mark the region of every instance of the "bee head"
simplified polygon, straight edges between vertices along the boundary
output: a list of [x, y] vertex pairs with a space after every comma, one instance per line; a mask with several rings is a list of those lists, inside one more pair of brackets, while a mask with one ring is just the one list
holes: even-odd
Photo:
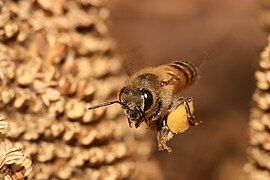
[[121, 105], [124, 110], [124, 112], [127, 117], [129, 124], [131, 128], [133, 123], [137, 129], [138, 128], [142, 122], [146, 120], [145, 113], [146, 111], [150, 109], [153, 103], [153, 96], [151, 92], [149, 90], [140, 88], [139, 89], [129, 88], [126, 86], [121, 89], [121, 90], [119, 94], [119, 101], [113, 101], [107, 102], [93, 106], [89, 107], [89, 110], [98, 108], [106, 106], [117, 103]]
[[128, 120], [130, 126], [131, 128], [131, 124], [135, 124], [135, 127], [138, 128], [143, 121], [146, 120], [145, 113], [152, 106], [153, 102], [153, 98], [152, 94], [149, 90], [138, 88], [139, 89], [129, 88], [127, 86], [122, 88], [119, 94], [119, 101], [123, 104], [124, 104], [123, 108]]

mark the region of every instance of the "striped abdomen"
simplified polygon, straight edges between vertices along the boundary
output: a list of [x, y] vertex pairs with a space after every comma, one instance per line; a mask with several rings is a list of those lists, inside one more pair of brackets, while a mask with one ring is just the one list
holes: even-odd
[[177, 87], [175, 87], [175, 91], [180, 91], [194, 83], [194, 82], [197, 78], [198, 74], [197, 75], [197, 70], [195, 66], [188, 62], [179, 61], [175, 61], [163, 66], [163, 68], [165, 68], [167, 73], [175, 82], [172, 83]]

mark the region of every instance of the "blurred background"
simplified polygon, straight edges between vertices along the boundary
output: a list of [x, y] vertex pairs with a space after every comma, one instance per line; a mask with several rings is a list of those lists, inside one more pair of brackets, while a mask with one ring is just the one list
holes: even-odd
[[[230, 179], [234, 180], [249, 179], [243, 171], [243, 167], [246, 161], [246, 147], [248, 143], [247, 126], [249, 115], [249, 109], [252, 104], [251, 97], [254, 87], [254, 81], [253, 74], [257, 67], [260, 52], [266, 44], [266, 36], [258, 21], [261, 7], [258, 2], [250, 0], [228, 0], [224, 1], [208, 0], [154, 0], [139, 0], [135, 1], [121, 0], [112, 0], [110, 4], [112, 19], [109, 26], [112, 34], [119, 44], [119, 49], [123, 51], [128, 64], [138, 67], [148, 65], [157, 65], [175, 60], [183, 60], [190, 61], [200, 66], [201, 79], [184, 94], [194, 98], [196, 114], [196, 118], [204, 122], [203, 126], [196, 128], [192, 128], [184, 134], [176, 135], [169, 143], [173, 150], [172, 154], [168, 155], [165, 151], [153, 153], [160, 163], [165, 179], [194, 180], [215, 179], [224, 180]], [[202, 63], [206, 57], [206, 62]]]

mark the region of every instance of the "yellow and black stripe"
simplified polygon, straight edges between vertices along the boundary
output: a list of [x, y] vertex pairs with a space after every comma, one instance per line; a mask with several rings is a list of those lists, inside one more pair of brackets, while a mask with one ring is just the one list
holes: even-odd
[[184, 77], [186, 81], [187, 82], [186, 87], [189, 86], [194, 83], [194, 82], [197, 78], [198, 77], [198, 73], [196, 67], [192, 64], [188, 62], [180, 61], [174, 61], [167, 65], [174, 68], [178, 71], [179, 71], [182, 76], [184, 76]]

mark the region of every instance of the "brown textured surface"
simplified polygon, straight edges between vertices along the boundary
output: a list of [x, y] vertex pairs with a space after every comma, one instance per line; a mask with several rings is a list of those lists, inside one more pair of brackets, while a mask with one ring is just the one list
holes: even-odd
[[[17, 1], [5, 0], [0, 2], [0, 118], [7, 118], [10, 122], [10, 130], [7, 135], [17, 147], [23, 148], [25, 153], [31, 157], [34, 165], [34, 169], [31, 179], [124, 179], [137, 176], [142, 178], [150, 176], [148, 172], [144, 173], [147, 169], [138, 170], [137, 165], [143, 162], [151, 168], [159, 168], [149, 158], [151, 151], [151, 144], [144, 131], [135, 133], [128, 128], [126, 120], [121, 114], [121, 108], [116, 105], [106, 109], [100, 109], [88, 112], [87, 107], [92, 104], [116, 97], [117, 91], [122, 81], [125, 77], [121, 72], [121, 64], [120, 59], [115, 52], [115, 44], [110, 37], [105, 23], [110, 13], [102, 0], [58, 0], [54, 1], [42, 0], [31, 1], [27, 0]], [[155, 176], [157, 172], [150, 174]]]

